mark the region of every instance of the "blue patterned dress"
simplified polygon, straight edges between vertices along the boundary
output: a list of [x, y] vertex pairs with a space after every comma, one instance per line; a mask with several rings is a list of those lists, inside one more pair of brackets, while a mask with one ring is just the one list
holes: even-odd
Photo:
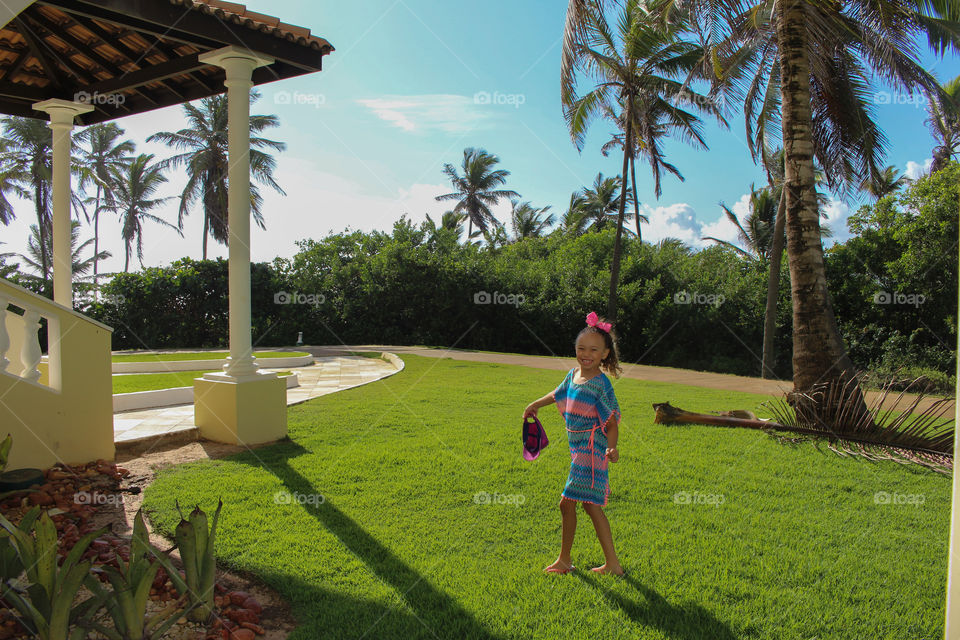
[[565, 422], [572, 460], [568, 479], [562, 493], [563, 497], [576, 501], [596, 504], [602, 506], [606, 505], [609, 493], [608, 474], [608, 462], [605, 454], [607, 446], [606, 426], [612, 415], [619, 422], [620, 410], [612, 385], [606, 375], [602, 373], [580, 384], [573, 382], [578, 368], [573, 368], [553, 392], [553, 397]]

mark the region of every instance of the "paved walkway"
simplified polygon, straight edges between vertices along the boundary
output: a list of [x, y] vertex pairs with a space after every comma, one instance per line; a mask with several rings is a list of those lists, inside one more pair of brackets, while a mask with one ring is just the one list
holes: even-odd
[[[313, 366], [277, 369], [264, 368], [265, 371], [291, 370], [298, 375], [300, 386], [287, 390], [287, 405], [294, 405], [316, 397], [368, 383], [391, 375], [397, 371], [396, 367], [390, 362], [376, 358], [368, 358], [343, 354], [319, 357]], [[159, 408], [138, 410], [114, 414], [114, 441], [119, 445], [131, 445], [161, 437], [179, 436], [185, 439], [196, 439], [194, 420], [194, 406], [192, 403]]]
[[[775, 380], [645, 365], [623, 364], [623, 376], [628, 378], [759, 394], [778, 396], [792, 388], [792, 380]], [[566, 357], [532, 356], [519, 354], [468, 351], [450, 349], [387, 345], [355, 345], [351, 346], [329, 346], [307, 347], [302, 349], [318, 356], [329, 356], [355, 351], [387, 351], [401, 356], [406, 353], [420, 356], [508, 364], [561, 371], [566, 371], [574, 365], [574, 356]], [[914, 394], [906, 394], [895, 403], [898, 393], [891, 393], [884, 406], [906, 407], [915, 398]], [[876, 391], [866, 391], [867, 402], [870, 407], [882, 395]], [[922, 411], [939, 398], [932, 397], [923, 399], [919, 406]], [[718, 407], [718, 409], [728, 409], [731, 407]]]

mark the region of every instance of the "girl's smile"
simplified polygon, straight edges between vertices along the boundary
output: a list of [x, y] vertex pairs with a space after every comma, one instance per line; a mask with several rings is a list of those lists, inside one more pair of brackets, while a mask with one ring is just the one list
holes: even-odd
[[600, 335], [596, 333], [586, 333], [579, 337], [576, 343], [576, 354], [582, 377], [592, 377], [598, 370], [603, 360], [609, 355], [609, 351], [606, 347], [604, 338]]

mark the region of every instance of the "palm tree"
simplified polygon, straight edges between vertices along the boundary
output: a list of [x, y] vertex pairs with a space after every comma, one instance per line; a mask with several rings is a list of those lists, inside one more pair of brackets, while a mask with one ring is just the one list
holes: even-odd
[[498, 156], [489, 153], [484, 150], [470, 147], [464, 150], [462, 164], [463, 176], [460, 176], [456, 168], [448, 163], [444, 165], [443, 171], [456, 191], [435, 197], [437, 201], [457, 201], [453, 212], [466, 214], [468, 218], [468, 238], [473, 236], [473, 225], [486, 234], [489, 226], [496, 226], [500, 224], [490, 209], [503, 198], [519, 198], [519, 194], [511, 190], [497, 189], [505, 184], [510, 172], [502, 169], [493, 169], [500, 161]]
[[[802, 404], [836, 428], [837, 407], [809, 395], [819, 383], [848, 384], [857, 374], [841, 340], [826, 285], [815, 183], [814, 158], [820, 160], [831, 188], [876, 176], [886, 141], [871, 116], [869, 81], [874, 76], [882, 77], [897, 89], [937, 92], [936, 80], [919, 65], [913, 43], [923, 34], [939, 53], [959, 45], [951, 3], [892, 2], [888, 0], [854, 0], [842, 3], [825, 3], [796, 0], [731, 0], [721, 3], [710, 0], [678, 0], [661, 4], [664, 12], [691, 17], [711, 55], [704, 57], [704, 66], [714, 70], [715, 87], [744, 97], [748, 140], [755, 154], [764, 147], [769, 134], [779, 128], [786, 154], [785, 189], [786, 230], [794, 314], [793, 355], [794, 405]], [[861, 393], [847, 395], [854, 419], [867, 411]]]
[[862, 181], [860, 186], [861, 190], [878, 200], [899, 190], [910, 181], [906, 175], [900, 174], [894, 166], [887, 166], [872, 178], [872, 180], [868, 177]]
[[739, 242], [744, 248], [728, 241], [709, 236], [703, 238], [731, 248], [747, 259], [752, 260], [766, 261], [770, 258], [778, 201], [769, 188], [756, 189], [751, 185], [749, 212], [742, 224], [737, 217], [723, 202], [719, 203], [726, 217], [737, 229]]
[[32, 192], [39, 236], [41, 275], [45, 280], [49, 278], [52, 252], [47, 252], [48, 245], [47, 237], [52, 231], [52, 133], [44, 121], [31, 118], [9, 117], [3, 119], [5, 156], [13, 163], [25, 170], [20, 179], [20, 184], [23, 189]]
[[156, 190], [168, 180], [163, 174], [163, 163], [150, 164], [155, 156], [151, 154], [140, 154], [127, 165], [111, 167], [111, 179], [114, 191], [114, 203], [105, 207], [119, 214], [121, 223], [121, 236], [124, 242], [125, 252], [124, 272], [128, 272], [131, 254], [135, 243], [137, 257], [143, 267], [143, 223], [148, 220], [174, 229], [182, 236], [181, 229], [150, 212], [169, 198], [154, 198]]
[[[679, 22], [653, 20], [642, 0], [625, 0], [613, 30], [604, 14], [604, 3], [596, 0], [591, 2], [572, 2], [568, 5], [567, 34], [571, 34], [569, 54], [565, 48], [561, 69], [561, 95], [565, 118], [572, 138], [578, 149], [582, 150], [587, 128], [594, 116], [601, 115], [610, 118], [623, 129], [623, 176], [627, 175], [631, 156], [639, 152], [647, 157], [651, 164], [658, 197], [660, 192], [660, 178], [663, 168], [678, 175], [676, 168], [664, 161], [659, 143], [668, 133], [677, 132], [686, 139], [703, 143], [699, 131], [699, 118], [678, 107], [680, 103], [700, 105], [701, 109], [719, 114], [717, 109], [677, 78], [692, 71], [703, 57], [702, 48], [679, 38], [683, 28]], [[624, 215], [628, 189], [621, 192], [612, 264], [607, 316], [615, 321]], [[582, 98], [576, 94], [576, 71], [581, 71], [594, 85]]]
[[458, 239], [463, 233], [463, 224], [467, 218], [466, 214], [461, 213], [457, 213], [453, 211], [447, 211], [442, 214], [439, 226], [428, 213], [426, 215], [427, 223], [429, 228], [435, 232], [441, 229], [455, 232]]
[[30, 194], [22, 185], [29, 180], [29, 176], [14, 154], [10, 153], [13, 143], [5, 138], [0, 138], [0, 224], [7, 225], [14, 220], [16, 213], [11, 202], [7, 199], [8, 193], [23, 199], [28, 199]]
[[511, 198], [511, 220], [514, 242], [527, 238], [541, 237], [549, 227], [555, 223], [555, 214], [548, 213], [550, 206], [539, 208], [533, 207], [529, 201], [521, 201], [517, 198]]
[[584, 233], [590, 221], [585, 208], [585, 201], [582, 189], [571, 194], [569, 205], [565, 213], [561, 216], [560, 223], [557, 230], [563, 234], [578, 237]]
[[97, 295], [99, 242], [99, 219], [101, 211], [105, 208], [113, 205], [115, 201], [112, 180], [112, 169], [121, 168], [130, 162], [130, 157], [135, 151], [135, 143], [130, 140], [121, 140], [125, 131], [115, 123], [109, 122], [86, 127], [77, 134], [77, 139], [81, 146], [80, 163], [85, 170], [80, 183], [81, 190], [91, 182], [96, 185], [96, 191], [93, 199], [94, 253], [93, 274], [94, 294]]
[[[187, 180], [180, 196], [178, 227], [182, 230], [184, 218], [194, 204], [200, 203], [204, 214], [202, 256], [206, 260], [208, 235], [221, 244], [226, 244], [229, 237], [227, 201], [228, 182], [227, 131], [227, 96], [223, 94], [201, 99], [198, 104], [188, 103], [182, 106], [189, 126], [176, 132], [159, 132], [147, 137], [148, 142], [158, 140], [181, 152], [159, 163], [161, 169], [184, 167], [187, 173]], [[250, 139], [249, 159], [252, 181], [269, 186], [282, 195], [286, 195], [272, 176], [277, 162], [274, 157], [261, 149], [284, 150], [287, 145], [259, 136], [264, 130], [279, 126], [279, 119], [274, 115], [251, 115], [249, 119]], [[261, 229], [265, 228], [262, 212], [263, 199], [256, 184], [251, 184], [251, 213], [254, 221]], [[252, 90], [250, 99], [252, 105], [260, 96], [258, 92]]]
[[[42, 263], [43, 255], [51, 255], [53, 250], [51, 234], [47, 234], [41, 238], [40, 230], [37, 225], [31, 223], [26, 254], [8, 253], [0, 253], [0, 258], [15, 257], [23, 261], [24, 265], [36, 271], [40, 278], [49, 281], [49, 274], [45, 275]], [[74, 283], [88, 279], [84, 277], [92, 268], [96, 260], [110, 258], [111, 254], [107, 251], [102, 251], [88, 258], [83, 258], [82, 254], [93, 242], [92, 238], [80, 243], [79, 238], [81, 227], [80, 223], [76, 221], [71, 221], [71, 242], [72, 272]], [[41, 250], [41, 242], [46, 242], [48, 246], [45, 252]]]
[[621, 181], [619, 176], [604, 178], [602, 173], [598, 173], [591, 188], [584, 187], [580, 193], [579, 207], [586, 219], [592, 222], [593, 230], [600, 231], [606, 228], [608, 223], [617, 224], [620, 215], [621, 191]]
[[928, 95], [928, 106], [929, 118], [927, 122], [934, 137], [938, 144], [932, 152], [933, 160], [930, 169], [931, 174], [935, 173], [941, 169], [956, 155], [960, 152], [960, 75], [942, 87], [940, 94]]

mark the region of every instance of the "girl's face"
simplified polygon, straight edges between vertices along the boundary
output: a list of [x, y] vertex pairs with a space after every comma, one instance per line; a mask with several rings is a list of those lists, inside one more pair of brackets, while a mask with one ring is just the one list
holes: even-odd
[[577, 340], [576, 345], [576, 352], [577, 360], [581, 368], [581, 372], [588, 371], [593, 371], [599, 369], [601, 363], [609, 354], [609, 350], [606, 346], [604, 338], [600, 335], [593, 332], [582, 334]]

